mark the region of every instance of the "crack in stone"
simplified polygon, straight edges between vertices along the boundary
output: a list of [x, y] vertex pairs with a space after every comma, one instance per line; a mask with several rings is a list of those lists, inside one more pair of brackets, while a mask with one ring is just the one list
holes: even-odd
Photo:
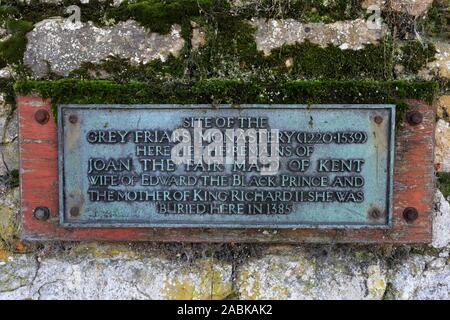
[[44, 283], [40, 286], [36, 292], [38, 295], [37, 301], [38, 300], [42, 300], [42, 295], [41, 291], [44, 287], [52, 284], [60, 282], [63, 283], [65, 282], [61, 279], [56, 279], [58, 280], [54, 280], [49, 282]]

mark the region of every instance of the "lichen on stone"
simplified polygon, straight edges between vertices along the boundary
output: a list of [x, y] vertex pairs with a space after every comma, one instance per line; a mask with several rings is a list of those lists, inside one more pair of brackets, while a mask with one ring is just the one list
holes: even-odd
[[36, 76], [44, 76], [47, 70], [47, 64], [51, 66], [51, 71], [57, 74], [66, 75], [71, 71], [79, 68], [82, 62], [96, 63], [112, 55], [121, 58], [126, 58], [133, 64], [145, 63], [157, 59], [165, 62], [170, 55], [176, 56], [184, 46], [184, 39], [180, 36], [181, 26], [174, 25], [168, 35], [161, 35], [154, 33], [148, 33], [140, 26], [133, 21], [122, 22], [113, 27], [101, 29], [89, 23], [76, 26], [61, 19], [43, 20], [34, 26], [34, 30], [27, 35], [28, 41], [24, 59], [24, 63], [29, 66]]
[[18, 197], [19, 193], [17, 188], [10, 190], [0, 190], [1, 201], [0, 204], [0, 248], [6, 249], [9, 251], [15, 251], [15, 244], [19, 239], [19, 230], [20, 226], [19, 213], [19, 199]]
[[363, 19], [359, 19], [348, 21], [342, 21], [328, 24], [320, 23], [303, 23], [294, 19], [274, 20], [260, 19], [252, 19], [252, 23], [256, 28], [256, 32], [255, 36], [258, 50], [263, 51], [267, 56], [274, 48], [278, 48], [286, 44], [302, 43], [306, 40], [324, 47], [329, 45], [333, 45], [345, 50], [346, 49], [360, 50], [367, 44], [377, 44], [386, 34], [386, 28], [384, 27], [379, 30], [375, 29], [370, 29], [367, 22]]

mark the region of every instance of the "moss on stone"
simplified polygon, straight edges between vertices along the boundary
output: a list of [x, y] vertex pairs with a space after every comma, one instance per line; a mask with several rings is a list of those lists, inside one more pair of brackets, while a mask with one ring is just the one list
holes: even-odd
[[431, 102], [437, 91], [437, 83], [430, 81], [404, 81], [400, 80], [382, 81], [364, 81], [348, 80], [344, 81], [326, 80], [316, 80], [312, 81], [298, 80], [292, 81], [259, 83], [228, 79], [207, 79], [190, 83], [172, 82], [156, 82], [151, 85], [140, 82], [132, 82], [125, 84], [121, 84], [106, 80], [88, 80], [63, 79], [54, 81], [46, 81], [26, 80], [16, 82], [14, 87], [16, 92], [20, 94], [29, 94], [34, 92], [45, 98], [52, 98], [55, 103], [189, 103], [212, 103], [218, 99], [221, 103], [283, 103], [330, 103], [338, 101], [342, 103], [392, 103], [398, 100], [410, 98], [421, 99]]
[[21, 63], [25, 49], [26, 45], [26, 33], [32, 29], [32, 23], [26, 21], [9, 19], [5, 19], [4, 22], [6, 28], [10, 34], [12, 35], [5, 40], [0, 42], [0, 57], [5, 63], [12, 64], [16, 64]]
[[[323, 48], [316, 44], [308, 42], [282, 46], [276, 49], [268, 56], [257, 50], [253, 34], [254, 30], [246, 21], [233, 21], [227, 20], [227, 24], [222, 25], [223, 21], [218, 23], [216, 27], [204, 22], [202, 26], [207, 32], [207, 40], [205, 45], [198, 50], [189, 51], [186, 47], [183, 53], [176, 57], [170, 56], [166, 62], [155, 60], [143, 65], [133, 65], [124, 59], [112, 57], [97, 64], [89, 63], [83, 63], [81, 68], [72, 72], [71, 77], [83, 79], [92, 79], [100, 77], [106, 77], [119, 83], [133, 81], [146, 82], [150, 83], [161, 80], [170, 80], [189, 81], [215, 78], [228, 79], [236, 79], [257, 82], [318, 79], [319, 80], [348, 80], [352, 79], [371, 80], [387, 80], [393, 78], [393, 53], [391, 41], [387, 38], [377, 45], [370, 44], [360, 50], [344, 50], [332, 45]], [[290, 67], [285, 64], [287, 60], [291, 61]], [[423, 67], [419, 62], [418, 66]]]
[[437, 173], [438, 179], [438, 187], [441, 191], [445, 198], [449, 197], [450, 195], [450, 173], [449, 173], [439, 172], [441, 173]]
[[[330, 45], [324, 48], [308, 41], [283, 46], [273, 50], [269, 56], [265, 56], [257, 48], [254, 36], [255, 29], [248, 21], [238, 17], [223, 15], [225, 16], [213, 16], [196, 21], [206, 33], [206, 43], [197, 52], [193, 52], [189, 58], [190, 62], [190, 68], [189, 72], [195, 79], [201, 79], [214, 77], [227, 78], [253, 79], [258, 82], [268, 78], [277, 79], [360, 79], [379, 80], [392, 79], [393, 71], [393, 50], [391, 38], [386, 37], [379, 45], [370, 44], [359, 50], [341, 50], [338, 46]], [[291, 66], [286, 66], [286, 59], [292, 60]]]
[[422, 44], [422, 43], [416, 40], [408, 43], [402, 46], [401, 50], [403, 54], [401, 61], [402, 64], [407, 72], [416, 73], [428, 63], [435, 60], [436, 49], [434, 45], [431, 43]]
[[8, 65], [13, 65], [22, 64], [23, 56], [26, 46], [26, 33], [32, 29], [32, 22], [20, 19], [20, 11], [15, 6], [2, 6], [0, 9], [0, 26], [6, 29], [9, 35], [0, 42], [0, 69]]
[[199, 81], [192, 85], [192, 91], [198, 104], [202, 101], [214, 104], [226, 103], [230, 104], [249, 103], [260, 100], [262, 88], [261, 86], [251, 82], [246, 82], [227, 79], [226, 80], [220, 79], [209, 79], [205, 80]]
[[0, 94], [2, 94], [4, 99], [7, 104], [15, 105], [15, 95], [13, 87], [14, 83], [14, 80], [10, 79], [8, 79], [0, 78]]
[[[10, 251], [14, 251], [14, 244], [19, 240], [20, 224], [19, 220], [13, 205], [10, 204], [8, 205], [5, 200], [4, 202], [0, 207], [0, 247], [6, 248]], [[6, 199], [13, 199], [18, 196], [18, 190], [8, 190], [6, 194], [3, 197]]]
[[[307, 42], [291, 45], [286, 45], [280, 48], [273, 50], [271, 55], [267, 59], [271, 68], [275, 68], [281, 72], [289, 74], [289, 78], [300, 79], [365, 79], [367, 80], [376, 79], [380, 80], [392, 78], [392, 47], [390, 41], [387, 39], [378, 45], [369, 44], [360, 50], [342, 50], [336, 46], [328, 45], [325, 49], [318, 45]], [[288, 68], [285, 63], [288, 58], [292, 59], [292, 65]]]
[[79, 0], [62, 0], [58, 3], [44, 2], [37, 0], [32, 0], [28, 1], [15, 1], [15, 12], [11, 12], [9, 15], [21, 20], [32, 22], [33, 24], [48, 18], [57, 16], [68, 17], [73, 13], [66, 11], [69, 6], [74, 5], [80, 7], [80, 17], [82, 22], [91, 21], [97, 25], [102, 26], [109, 22], [108, 18], [115, 16], [118, 20], [113, 22], [123, 21], [129, 18], [125, 14], [122, 16], [118, 15], [119, 9], [112, 6], [114, 0], [91, 0], [87, 3], [83, 3]]
[[[260, 82], [269, 79], [275, 80], [320, 79], [350, 79], [383, 80], [392, 79], [395, 53], [390, 38], [383, 39], [379, 45], [370, 44], [359, 50], [344, 50], [332, 45], [325, 48], [309, 42], [283, 46], [274, 50], [270, 56], [265, 56], [257, 50], [254, 35], [255, 30], [247, 20], [252, 17], [281, 18], [293, 18], [303, 21], [322, 21], [329, 22], [345, 19], [353, 19], [361, 15], [360, 1], [350, 0], [337, 0], [329, 1], [317, 0], [280, 2], [272, 0], [264, 0], [238, 7], [233, 7], [228, 0], [139, 0], [135, 2], [124, 2], [118, 7], [112, 6], [112, 0], [103, 1], [93, 0], [86, 4], [76, 1], [63, 0], [61, 4], [43, 3], [37, 0], [33, 0], [29, 3], [17, 2], [16, 8], [0, 11], [0, 21], [10, 25], [11, 37], [0, 44], [0, 67], [12, 63], [21, 64], [26, 43], [25, 33], [31, 29], [33, 24], [51, 16], [68, 16], [64, 9], [73, 3], [81, 8], [81, 18], [83, 22], [92, 21], [99, 26], [133, 18], [154, 32], [169, 33], [171, 25], [176, 23], [182, 25], [182, 35], [187, 43], [178, 58], [172, 57], [165, 62], [157, 60], [145, 65], [133, 66], [120, 59], [105, 61], [99, 64], [85, 63], [80, 69], [73, 72], [71, 76], [79, 78], [93, 78], [106, 72], [115, 82], [128, 82], [134, 80], [146, 82], [156, 79], [201, 80], [211, 78], [225, 78], [242, 79]], [[432, 44], [425, 48], [414, 42], [404, 46], [403, 51], [406, 70], [412, 72], [421, 68], [434, 56]], [[190, 38], [192, 31], [191, 21], [195, 21], [206, 33], [206, 43], [197, 50], [191, 50]], [[292, 61], [291, 65], [286, 66], [286, 60]]]
[[[174, 300], [204, 300], [208, 299], [215, 300], [221, 300], [227, 298], [233, 293], [232, 284], [228, 279], [223, 279], [223, 270], [220, 264], [216, 265], [218, 262], [214, 259], [202, 259], [195, 264], [170, 278], [166, 279], [162, 292], [167, 299]], [[191, 276], [194, 270], [196, 276]]]
[[71, 72], [68, 78], [83, 79], [96, 79], [107, 78], [117, 83], [127, 83], [131, 81], [137, 81], [145, 83], [150, 83], [157, 81], [182, 79], [185, 73], [186, 65], [185, 61], [180, 57], [176, 57], [169, 55], [168, 59], [164, 62], [158, 59], [150, 61], [146, 64], [133, 65], [127, 59], [116, 57], [111, 57], [99, 63], [82, 62], [80, 68]]
[[450, 25], [450, 9], [448, 0], [434, 0], [431, 7], [428, 11], [426, 17], [419, 22], [419, 26], [428, 34], [434, 36], [441, 37], [446, 39], [450, 39], [450, 30], [448, 26]]
[[88, 242], [83, 242], [81, 243], [75, 243], [70, 249], [70, 255], [73, 256], [88, 255], [97, 258], [112, 258], [120, 256], [125, 256], [129, 258], [136, 258], [139, 253], [133, 250], [131, 250], [129, 246], [125, 244], [118, 244], [112, 245], [108, 243]]
[[256, 16], [270, 18], [282, 19], [291, 18], [306, 22], [322, 22], [329, 23], [341, 20], [349, 20], [364, 16], [365, 12], [361, 5], [362, 0], [292, 0], [288, 1], [268, 0], [252, 1], [250, 3], [239, 6], [237, 10], [241, 15], [248, 16]]
[[[308, 8], [320, 15], [347, 14], [354, 18], [359, 9], [353, 12], [353, 1], [339, 0], [326, 2], [317, 0], [291, 2], [288, 10], [293, 16], [276, 16], [285, 9], [282, 4], [278, 13], [263, 9], [274, 5], [275, 1], [263, 1], [258, 5], [230, 9], [229, 2], [224, 0], [181, 1], [177, 0], [143, 0], [133, 3], [124, 2], [117, 8], [103, 6], [112, 3], [95, 0], [88, 5], [80, 4], [84, 18], [98, 22], [112, 17], [116, 20], [134, 18], [153, 31], [168, 32], [172, 23], [182, 23], [184, 37], [189, 40], [179, 57], [170, 56], [167, 61], [154, 60], [146, 64], [134, 65], [123, 59], [112, 58], [97, 64], [84, 63], [81, 68], [71, 73], [70, 77], [78, 79], [93, 79], [105, 76], [112, 81], [82, 81], [66, 79], [50, 82], [19, 82], [16, 89], [25, 92], [34, 90], [45, 97], [52, 97], [54, 104], [61, 103], [226, 103], [234, 104], [247, 103], [395, 103], [399, 106], [397, 119], [402, 119], [406, 106], [401, 100], [407, 98], [418, 98], [430, 101], [435, 94], [436, 84], [429, 82], [383, 81], [393, 79], [394, 51], [391, 39], [386, 38], [378, 45], [370, 44], [359, 50], [344, 50], [332, 45], [323, 48], [316, 44], [308, 42], [286, 45], [276, 49], [268, 56], [257, 50], [254, 35], [255, 30], [246, 19], [253, 16], [306, 18], [301, 14]], [[424, 49], [418, 42], [411, 42], [402, 47], [406, 70], [414, 73], [434, 57], [434, 48], [430, 45]], [[194, 20], [206, 33], [206, 43], [197, 50], [190, 50], [190, 35], [193, 30], [189, 20]], [[37, 9], [47, 5], [33, 0], [29, 6], [22, 4], [21, 18], [33, 21], [38, 20]], [[16, 23], [14, 30], [29, 27], [29, 23]], [[48, 12], [55, 13], [60, 6], [56, 6]]]
[[23, 34], [15, 34], [4, 41], [0, 42], [0, 56], [3, 61], [7, 64], [12, 64], [19, 63], [23, 60], [23, 55], [26, 45], [26, 40]]
[[237, 279], [239, 286], [247, 289], [248, 290], [243, 290], [239, 292], [239, 298], [246, 300], [255, 300], [259, 298], [260, 292], [260, 277], [258, 273], [245, 270], [243, 270], [238, 273]]
[[5, 175], [1, 176], [0, 177], [0, 183], [7, 187], [8, 188], [15, 188], [19, 186], [19, 172], [17, 169], [13, 169], [13, 170], [7, 172]]
[[398, 80], [384, 81], [366, 81], [348, 80], [344, 81], [328, 80], [307, 81], [303, 80], [259, 83], [228, 79], [209, 79], [192, 82], [156, 81], [150, 84], [139, 82], [131, 82], [127, 84], [121, 84], [105, 80], [86, 80], [63, 79], [54, 81], [37, 81], [33, 80], [19, 81], [15, 84], [15, 89], [18, 94], [25, 94], [36, 93], [43, 97], [52, 99], [54, 117], [57, 118], [56, 105], [72, 103], [79, 104], [110, 104], [119, 103], [130, 104], [163, 103], [183, 104], [194, 103], [228, 104], [259, 103], [294, 103], [303, 104], [346, 103], [397, 104], [397, 128], [403, 119], [407, 109], [404, 99], [421, 99], [431, 103], [438, 90], [437, 83], [428, 81], [402, 81]]
[[181, 24], [181, 21], [188, 19], [192, 16], [198, 16], [202, 10], [207, 10], [215, 3], [220, 4], [225, 3], [224, 1], [214, 0], [137, 0], [136, 2], [128, 3], [127, 6], [129, 16], [140, 22], [144, 26], [148, 28], [153, 32], [166, 33], [170, 32], [171, 25], [176, 23]]

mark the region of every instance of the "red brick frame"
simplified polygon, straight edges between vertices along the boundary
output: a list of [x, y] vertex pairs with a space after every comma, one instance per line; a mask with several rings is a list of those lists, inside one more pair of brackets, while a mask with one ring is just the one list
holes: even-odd
[[[77, 229], [63, 228], [59, 226], [58, 211], [58, 155], [57, 130], [50, 108], [50, 100], [44, 100], [36, 96], [18, 96], [20, 153], [20, 181], [22, 213], [22, 237], [27, 240], [95, 240], [118, 241], [179, 241], [202, 242], [274, 242], [283, 243], [318, 242], [401, 243], [429, 242], [431, 238], [433, 200], [435, 188], [434, 167], [434, 137], [435, 115], [434, 107], [417, 100], [409, 101], [410, 109], [423, 113], [423, 122], [413, 127], [405, 121], [403, 127], [396, 135], [394, 179], [394, 211], [392, 228], [386, 230], [374, 229], [347, 230], [329, 229], [227, 229], [195, 228], [101, 228]], [[44, 206], [50, 209], [51, 217], [45, 221], [38, 220], [33, 217], [33, 209], [39, 206]], [[415, 207], [420, 214], [414, 222], [404, 221], [403, 212], [406, 207]], [[44, 124], [38, 123], [35, 118], [35, 112], [41, 109], [47, 110], [50, 115], [49, 121]]]

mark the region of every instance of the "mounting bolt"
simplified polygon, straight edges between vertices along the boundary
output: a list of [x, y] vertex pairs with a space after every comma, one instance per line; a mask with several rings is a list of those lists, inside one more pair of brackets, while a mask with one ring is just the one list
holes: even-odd
[[404, 219], [408, 222], [412, 222], [416, 220], [418, 217], [418, 213], [417, 209], [412, 207], [409, 207], [404, 209], [403, 214]]
[[374, 208], [369, 211], [369, 217], [373, 219], [379, 219], [382, 215], [381, 211], [377, 208]]
[[48, 121], [50, 117], [49, 113], [48, 111], [44, 109], [37, 110], [34, 116], [36, 121], [42, 125], [46, 124]]
[[406, 118], [407, 120], [410, 125], [416, 125], [420, 124], [423, 120], [423, 114], [417, 111], [411, 111], [406, 114]]
[[36, 207], [33, 212], [33, 215], [35, 219], [43, 221], [47, 220], [50, 216], [50, 212], [49, 208], [45, 207]]
[[79, 207], [72, 207], [70, 210], [70, 215], [74, 217], [75, 217], [79, 216], [80, 212]]
[[70, 123], [74, 124], [77, 123], [78, 119], [77, 115], [73, 114], [71, 114], [68, 119]]
[[381, 124], [383, 121], [383, 117], [382, 117], [378, 115], [374, 117], [374, 122], [377, 124]]

